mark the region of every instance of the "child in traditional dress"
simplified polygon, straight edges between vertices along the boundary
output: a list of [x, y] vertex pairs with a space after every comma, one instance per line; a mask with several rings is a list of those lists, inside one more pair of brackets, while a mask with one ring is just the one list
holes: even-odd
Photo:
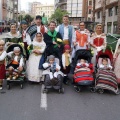
[[8, 76], [7, 80], [15, 79], [14, 80], [18, 78], [20, 73], [23, 71], [24, 62], [23, 55], [22, 55], [19, 47], [14, 47], [14, 50], [11, 52], [10, 52], [7, 54], [9, 58], [8, 62], [8, 66], [7, 66], [9, 73], [9, 78]]
[[100, 68], [102, 69], [106, 69], [111, 70], [112, 68], [112, 66], [108, 63], [108, 59], [107, 58], [103, 58], [102, 60], [102, 64], [100, 64]]
[[77, 63], [77, 65], [75, 69], [75, 73], [78, 69], [83, 68], [87, 70], [91, 70], [89, 68], [89, 64], [87, 63], [85, 59], [81, 59], [79, 63]]
[[4, 51], [5, 42], [2, 40], [0, 40], [0, 88], [1, 90], [3, 85], [3, 81], [5, 78], [5, 72], [6, 74], [5, 67], [5, 59], [7, 54], [5, 50]]
[[66, 84], [67, 84], [68, 80], [67, 82], [68, 78], [68, 73], [70, 72], [70, 68], [71, 60], [70, 53], [71, 49], [69, 45], [65, 45], [64, 48], [64, 53], [62, 55], [62, 64], [63, 68], [62, 72], [64, 73], [64, 78], [63, 83]]
[[58, 63], [55, 62], [55, 57], [52, 55], [51, 54], [48, 58], [48, 62], [43, 64], [43, 68], [48, 70], [44, 71], [46, 72], [43, 72], [43, 74], [49, 74], [50, 75], [50, 79], [57, 78], [58, 74], [61, 74], [60, 69], [61, 68], [58, 64]]

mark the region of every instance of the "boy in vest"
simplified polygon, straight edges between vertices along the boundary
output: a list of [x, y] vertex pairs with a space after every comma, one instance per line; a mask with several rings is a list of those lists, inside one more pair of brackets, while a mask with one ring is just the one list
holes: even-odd
[[69, 44], [72, 48], [71, 44], [72, 46], [72, 43], [75, 39], [75, 33], [74, 29], [72, 25], [69, 25], [69, 17], [70, 16], [66, 15], [64, 16], [63, 17], [63, 24], [59, 25], [56, 29], [56, 31], [60, 33], [62, 37], [63, 41], [65, 45], [68, 44]]
[[9, 74], [9, 77], [6, 79], [9, 80], [13, 79], [14, 80], [18, 78], [20, 73], [23, 71], [24, 62], [23, 55], [22, 55], [19, 47], [14, 47], [14, 50], [13, 51], [8, 53], [8, 58], [9, 58], [8, 62], [8, 66], [7, 66]]

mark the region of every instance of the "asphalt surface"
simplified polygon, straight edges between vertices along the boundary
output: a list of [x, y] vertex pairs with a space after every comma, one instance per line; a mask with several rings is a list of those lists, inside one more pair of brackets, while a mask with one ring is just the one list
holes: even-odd
[[20, 89], [20, 85], [15, 85], [11, 86], [11, 89], [9, 90], [6, 89], [6, 83], [4, 83], [4, 88], [1, 94], [0, 95], [0, 120], [120, 120], [119, 116], [120, 114], [120, 95], [115, 95], [112, 93], [106, 91], [104, 94], [92, 93], [86, 88], [82, 88], [84, 89], [80, 92], [82, 93], [77, 93], [72, 85], [66, 86], [64, 86], [65, 90], [65, 94], [59, 94], [58, 91], [51, 90], [47, 95], [47, 109], [42, 108], [40, 107], [41, 101], [41, 95], [42, 91], [41, 89], [41, 85], [37, 84], [31, 84], [25, 83], [24, 88], [25, 89]]

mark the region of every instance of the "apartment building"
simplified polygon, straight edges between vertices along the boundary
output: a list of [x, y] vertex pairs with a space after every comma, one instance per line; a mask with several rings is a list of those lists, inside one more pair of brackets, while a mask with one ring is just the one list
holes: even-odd
[[[117, 22], [118, 8], [118, 0], [106, 0], [106, 5], [105, 10], [106, 8], [105, 15], [105, 27], [104, 25], [105, 29], [105, 33], [112, 33], [112, 34], [117, 32]], [[96, 0], [95, 11], [95, 21], [99, 23], [102, 23], [102, 11], [103, 1], [101, 0]]]

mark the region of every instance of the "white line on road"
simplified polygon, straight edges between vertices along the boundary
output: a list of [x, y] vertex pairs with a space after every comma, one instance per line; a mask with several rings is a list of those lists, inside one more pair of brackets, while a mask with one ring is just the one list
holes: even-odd
[[47, 110], [47, 95], [48, 94], [44, 93], [43, 94], [44, 86], [42, 83], [41, 92], [41, 99], [40, 108], [42, 108], [46, 110]]

